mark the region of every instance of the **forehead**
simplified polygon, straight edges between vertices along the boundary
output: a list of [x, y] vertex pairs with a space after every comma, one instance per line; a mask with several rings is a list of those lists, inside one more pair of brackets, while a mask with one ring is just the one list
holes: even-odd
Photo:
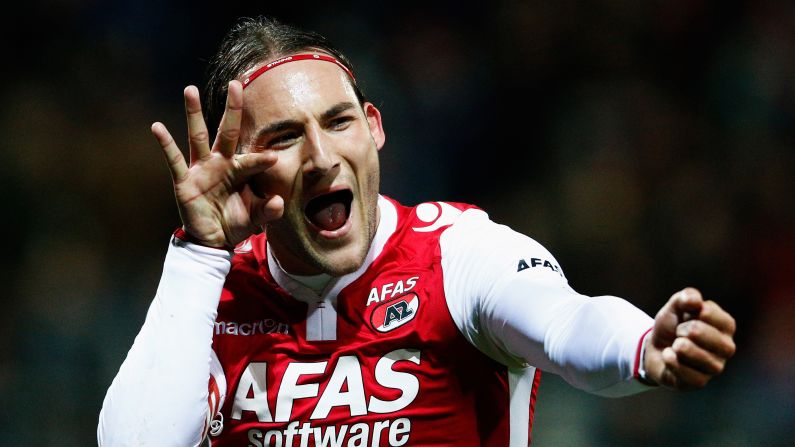
[[335, 64], [324, 61], [304, 60], [287, 63], [272, 69], [260, 76], [245, 88], [243, 96], [244, 127], [259, 127], [273, 121], [290, 120], [297, 120], [319, 115], [340, 102], [346, 101], [358, 103], [355, 92], [346, 73]]

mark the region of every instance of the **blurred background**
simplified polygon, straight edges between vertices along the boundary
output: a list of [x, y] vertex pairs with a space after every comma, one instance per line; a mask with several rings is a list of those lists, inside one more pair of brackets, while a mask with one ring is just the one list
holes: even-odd
[[543, 377], [537, 406], [534, 446], [790, 446], [795, 435], [795, 224], [795, 3], [784, 1], [497, 1], [462, 7], [464, 2], [333, 3], [263, 2], [240, 8], [202, 1], [95, 1], [60, 0], [4, 12], [0, 124], [0, 199], [3, 204], [2, 311], [0, 318], [0, 435], [1, 445], [94, 445], [96, 421], [104, 394], [138, 331], [157, 284], [169, 236], [179, 223], [167, 168], [148, 127], [154, 120], [163, 120], [177, 137], [185, 132], [181, 92], [186, 84], [204, 84], [206, 63], [237, 16], [265, 14], [324, 33], [351, 58], [366, 95], [383, 110], [388, 143], [382, 152], [383, 192], [408, 204], [437, 199], [477, 203], [495, 219], [535, 238], [554, 253], [573, 287], [583, 294], [623, 296], [651, 314], [684, 285], [694, 285], [736, 315], [738, 351], [725, 373], [704, 390], [683, 394], [664, 391], [613, 401], [578, 392], [550, 374]]

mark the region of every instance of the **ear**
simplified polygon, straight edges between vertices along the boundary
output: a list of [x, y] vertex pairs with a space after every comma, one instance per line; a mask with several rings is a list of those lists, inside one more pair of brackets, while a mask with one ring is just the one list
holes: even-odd
[[368, 124], [371, 135], [376, 144], [377, 149], [380, 150], [383, 146], [385, 142], [385, 135], [382, 123], [382, 120], [380, 112], [371, 102], [365, 102], [363, 108]]

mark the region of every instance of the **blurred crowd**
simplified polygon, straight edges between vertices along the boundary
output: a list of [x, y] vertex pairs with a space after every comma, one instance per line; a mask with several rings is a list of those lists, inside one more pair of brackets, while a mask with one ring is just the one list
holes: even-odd
[[784, 1], [502, 1], [475, 4], [418, 2], [272, 5], [265, 3], [229, 10], [213, 2], [65, 1], [28, 5], [6, 17], [0, 115], [0, 189], [5, 255], [2, 259], [3, 310], [0, 316], [0, 445], [91, 446], [103, 396], [138, 331], [156, 289], [169, 235], [179, 224], [167, 169], [148, 127], [160, 119], [177, 135], [184, 135], [181, 89], [187, 84], [203, 85], [205, 65], [236, 16], [266, 14], [323, 33], [350, 56], [366, 96], [382, 109], [388, 139], [382, 153], [382, 192], [407, 204], [430, 200], [474, 202], [495, 219], [536, 239], [554, 253], [575, 290], [588, 295], [620, 295], [652, 314], [678, 289], [691, 284], [732, 312], [738, 320], [738, 355], [706, 390], [683, 394], [663, 391], [626, 399], [600, 399], [575, 390], [549, 374], [542, 377], [533, 443], [540, 446], [790, 446], [795, 433], [795, 125], [795, 3]]

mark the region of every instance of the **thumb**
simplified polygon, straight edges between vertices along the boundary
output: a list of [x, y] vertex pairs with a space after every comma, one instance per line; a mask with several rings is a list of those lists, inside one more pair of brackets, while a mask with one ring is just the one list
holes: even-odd
[[670, 346], [676, 338], [676, 329], [679, 324], [693, 318], [699, 314], [703, 306], [704, 302], [700, 292], [694, 288], [688, 287], [674, 294], [664, 306], [660, 309], [655, 318], [654, 329], [652, 335], [652, 342], [655, 346], [660, 347]]

